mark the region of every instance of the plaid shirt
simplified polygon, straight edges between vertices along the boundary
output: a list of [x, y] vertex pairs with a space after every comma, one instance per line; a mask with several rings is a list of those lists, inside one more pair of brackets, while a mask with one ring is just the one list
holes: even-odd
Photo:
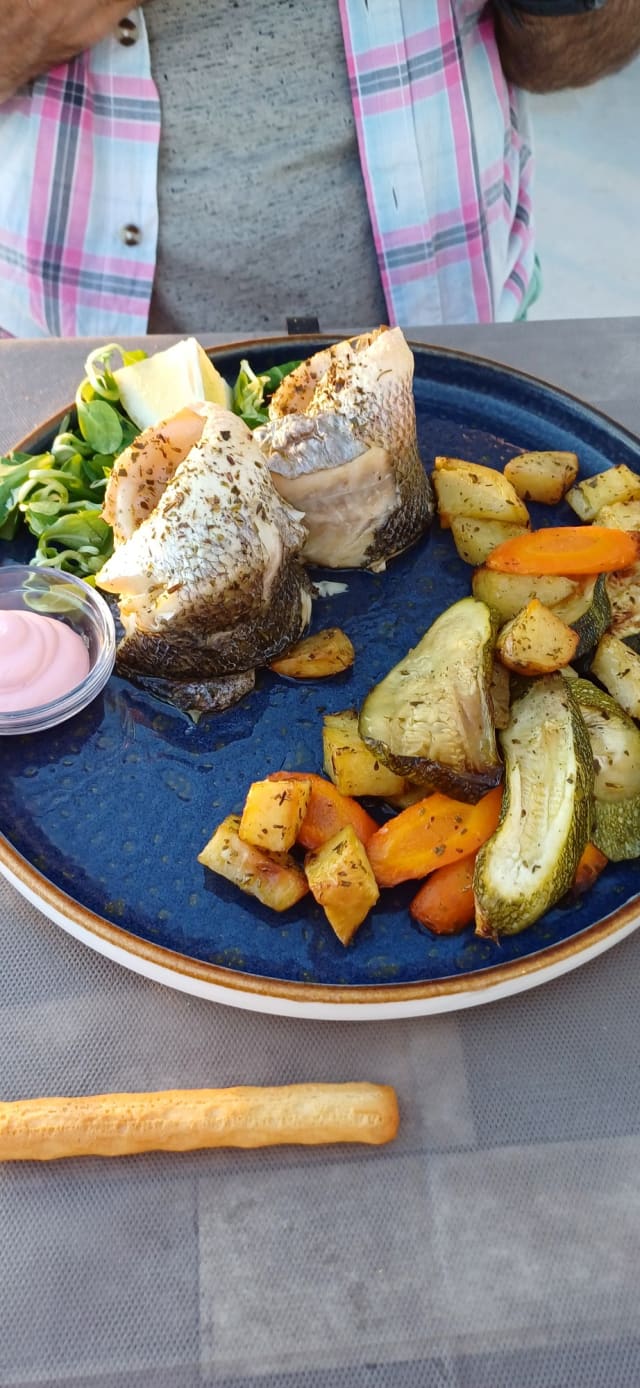
[[[532, 162], [522, 95], [508, 87], [500, 66], [491, 17], [479, 0], [338, 0], [359, 146], [373, 233], [390, 322], [417, 325], [514, 319], [531, 281], [534, 255], [530, 205]], [[156, 178], [161, 115], [141, 9], [135, 12], [138, 42], [124, 47], [114, 35], [69, 63], [50, 70], [0, 109], [0, 324], [13, 336], [127, 336], [145, 332], [154, 273], [158, 226]]]

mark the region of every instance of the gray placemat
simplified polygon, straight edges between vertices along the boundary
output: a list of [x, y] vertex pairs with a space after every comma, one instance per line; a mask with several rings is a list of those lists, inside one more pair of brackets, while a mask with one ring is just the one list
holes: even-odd
[[[640, 1384], [640, 1071], [636, 1052], [640, 999], [640, 935], [635, 935], [568, 976], [510, 1000], [440, 1017], [390, 1023], [325, 1023], [266, 1017], [208, 1003], [142, 979], [86, 948], [49, 921], [0, 879], [0, 1052], [3, 1098], [127, 1089], [363, 1078], [392, 1083], [398, 1090], [402, 1119], [398, 1141], [385, 1149], [280, 1149], [0, 1166], [0, 1385], [86, 1385], [91, 1388], [250, 1388], [625, 1388]], [[84, 344], [0, 344], [3, 428], [26, 429], [74, 383]], [[580, 324], [564, 342], [566, 358], [593, 377], [600, 359], [600, 400], [620, 388], [621, 372], [631, 415], [630, 359], [638, 337]], [[459, 343], [498, 351], [492, 331], [451, 332]], [[534, 349], [555, 369], [557, 346], [551, 326]], [[514, 334], [513, 360], [527, 338]]]

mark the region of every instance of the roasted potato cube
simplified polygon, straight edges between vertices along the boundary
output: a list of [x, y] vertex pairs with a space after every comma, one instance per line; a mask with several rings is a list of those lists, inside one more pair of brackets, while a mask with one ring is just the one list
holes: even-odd
[[305, 870], [311, 893], [324, 910], [329, 922], [343, 945], [347, 945], [379, 897], [379, 890], [365, 850], [350, 824], [336, 834], [316, 852], [308, 854], [305, 860]]
[[528, 527], [516, 524], [458, 516], [451, 518], [451, 531], [458, 554], [467, 563], [473, 566], [482, 565], [492, 550], [504, 541], [523, 533]]
[[500, 631], [496, 645], [496, 652], [501, 662], [509, 669], [520, 674], [530, 676], [552, 673], [570, 664], [576, 653], [579, 643], [579, 636], [552, 612], [536, 599], [532, 599], [524, 610], [505, 625]]
[[353, 646], [348, 636], [338, 628], [330, 628], [309, 636], [290, 648], [282, 655], [270, 663], [270, 668], [276, 673], [297, 679], [311, 679], [335, 675], [347, 669], [354, 663], [355, 655]]
[[484, 602], [496, 612], [501, 622], [506, 622], [518, 614], [532, 598], [536, 597], [549, 608], [556, 608], [558, 604], [571, 600], [581, 591], [580, 580], [550, 575], [530, 576], [500, 573], [481, 567], [472, 575], [472, 596]]
[[230, 815], [222, 823], [198, 856], [198, 861], [275, 911], [283, 911], [297, 903], [308, 891], [307, 879], [302, 869], [288, 853], [273, 854], [243, 842], [239, 835], [240, 816]]
[[621, 464], [585, 479], [567, 493], [566, 500], [582, 521], [593, 522], [603, 507], [617, 503], [640, 499], [640, 475], [635, 473], [625, 465]]
[[282, 853], [293, 847], [307, 810], [311, 793], [311, 782], [297, 779], [276, 781], [266, 780], [254, 783], [249, 787], [240, 823], [239, 834], [242, 841], [271, 852]]
[[504, 475], [512, 484], [519, 497], [524, 501], [531, 501], [548, 504], [558, 504], [575, 481], [578, 473], [578, 459], [575, 453], [558, 451], [536, 452], [524, 452], [514, 458], [505, 466]]
[[406, 780], [388, 769], [361, 739], [358, 729], [358, 715], [353, 709], [335, 714], [325, 715], [323, 722], [324, 771], [338, 789], [347, 796], [376, 796], [387, 797], [403, 793]]
[[624, 502], [615, 502], [601, 508], [598, 513], [598, 525], [621, 530], [640, 532], [640, 498]]
[[610, 633], [605, 633], [598, 645], [591, 667], [591, 671], [625, 712], [635, 719], [640, 719], [640, 656], [616, 636]]
[[501, 472], [483, 465], [437, 456], [432, 477], [436, 494], [441, 525], [445, 528], [449, 527], [454, 516], [516, 524], [525, 528], [529, 525], [529, 516], [525, 505], [517, 495], [512, 485]]

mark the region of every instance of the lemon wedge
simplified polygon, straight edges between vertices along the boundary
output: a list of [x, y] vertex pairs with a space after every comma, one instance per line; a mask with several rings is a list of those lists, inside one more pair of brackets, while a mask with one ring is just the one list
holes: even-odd
[[117, 369], [114, 374], [120, 393], [121, 402], [131, 419], [142, 429], [168, 418], [185, 406], [206, 401], [231, 409], [232, 389], [210, 361], [202, 347], [195, 338], [187, 338], [145, 359]]

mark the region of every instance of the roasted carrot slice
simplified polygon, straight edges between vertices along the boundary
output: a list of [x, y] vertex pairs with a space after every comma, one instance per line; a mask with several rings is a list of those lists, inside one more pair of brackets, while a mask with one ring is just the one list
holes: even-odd
[[439, 868], [475, 853], [497, 828], [503, 790], [499, 787], [486, 794], [475, 806], [459, 802], [437, 792], [410, 807], [378, 829], [367, 844], [367, 853], [379, 886], [393, 886], [405, 880], [418, 879]]
[[268, 780], [308, 780], [311, 784], [311, 793], [306, 813], [297, 836], [297, 842], [307, 849], [314, 850], [320, 847], [342, 829], [351, 824], [359, 840], [366, 845], [378, 828], [378, 824], [357, 801], [344, 795], [329, 781], [316, 774], [287, 771], [270, 774]]
[[590, 890], [608, 863], [608, 859], [593, 843], [587, 843], [578, 865], [571, 890], [572, 895], [581, 895]]
[[409, 910], [412, 917], [437, 935], [456, 934], [472, 923], [475, 915], [473, 880], [476, 855], [474, 854], [438, 869], [430, 875], [410, 904]]
[[635, 533], [594, 525], [579, 527], [551, 527], [536, 531], [529, 531], [506, 541], [492, 550], [485, 561], [486, 568], [505, 573], [573, 576], [592, 575], [623, 570], [637, 562], [640, 555], [640, 537]]

